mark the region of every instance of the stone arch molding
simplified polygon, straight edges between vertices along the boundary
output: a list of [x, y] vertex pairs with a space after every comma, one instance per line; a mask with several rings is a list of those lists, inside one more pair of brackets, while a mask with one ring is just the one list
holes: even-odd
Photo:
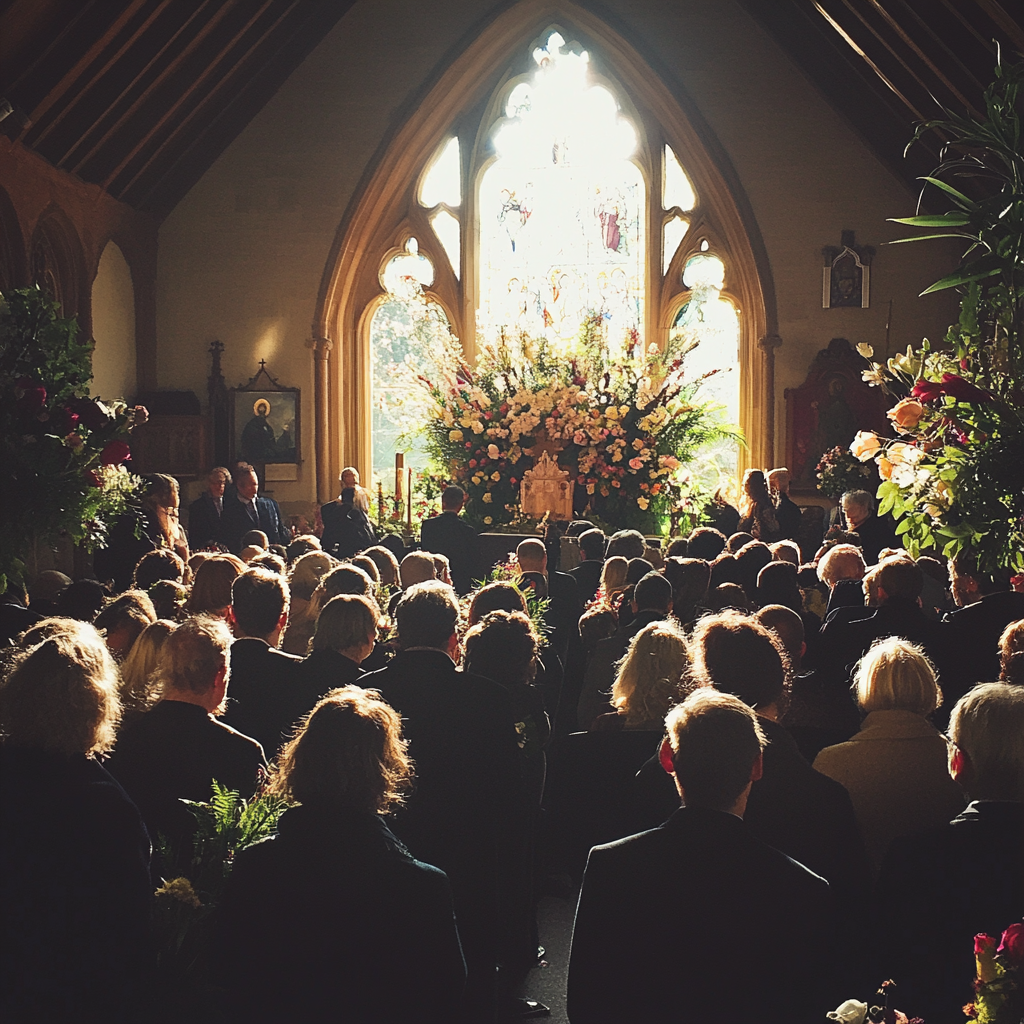
[[32, 282], [45, 290], [60, 303], [64, 317], [77, 315], [81, 331], [87, 336], [91, 333], [91, 302], [85, 274], [85, 260], [80, 240], [71, 221], [59, 207], [52, 205], [40, 216], [35, 228], [29, 250], [29, 274]]
[[[677, 82], [671, 88], [626, 38], [573, 1], [523, 0], [491, 21], [455, 60], [446, 64], [387, 143], [338, 227], [323, 273], [313, 323], [317, 491], [319, 501], [330, 500], [341, 466], [351, 463], [367, 475], [371, 464], [368, 315], [381, 291], [378, 275], [382, 257], [415, 233], [422, 245], [433, 236], [425, 214], [413, 200], [424, 168], [466, 112], [493, 107], [493, 98], [513, 78], [515, 65], [531, 42], [551, 26], [592, 49], [622, 92], [651, 153], [664, 141], [681, 157], [700, 200], [700, 213], [663, 279], [660, 265], [649, 269], [647, 336], [663, 343], [669, 330], [664, 318], [667, 282], [674, 273], [678, 293], [679, 270], [705, 237], [728, 262], [727, 296], [742, 311], [740, 420], [751, 443], [740, 462], [771, 466], [774, 443], [774, 349], [777, 342], [774, 289], [762, 239], [748, 202], [721, 147]], [[475, 293], [471, 279], [458, 296], [452, 274], [439, 274], [431, 293], [450, 314], [453, 327], [472, 355], [467, 326], [475, 323]], [[475, 177], [463, 198], [463, 232], [473, 236]], [[470, 171], [479, 171], [482, 132], [475, 124], [468, 134]], [[649, 203], [649, 231], [661, 232], [661, 203]], [[436, 267], [445, 263], [442, 254], [430, 251]]]

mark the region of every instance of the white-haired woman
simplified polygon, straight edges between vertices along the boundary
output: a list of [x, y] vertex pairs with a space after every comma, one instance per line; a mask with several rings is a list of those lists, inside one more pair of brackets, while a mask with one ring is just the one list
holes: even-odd
[[48, 637], [18, 654], [0, 689], [0, 729], [3, 733], [0, 779], [0, 898], [4, 907], [0, 927], [4, 983], [0, 992], [0, 1016], [6, 1020], [121, 1020], [127, 1015], [129, 994], [145, 964], [151, 892], [149, 869], [150, 843], [138, 810], [97, 759], [113, 745], [120, 712], [117, 669], [102, 637], [92, 625], [68, 620], [49, 620], [60, 624]]
[[947, 743], [927, 718], [942, 702], [934, 668], [920, 647], [900, 638], [892, 637], [877, 641], [857, 665], [853, 688], [858, 705], [867, 714], [858, 733], [849, 741], [823, 749], [814, 761], [814, 768], [841, 783], [848, 790], [868, 850], [877, 871], [893, 838], [947, 823], [964, 808], [963, 795], [947, 769]]
[[322, 578], [337, 565], [336, 560], [323, 551], [310, 551], [296, 560], [289, 572], [290, 602], [289, 621], [284, 633], [281, 646], [287, 653], [304, 656], [308, 653], [311, 639], [316, 628], [316, 618], [319, 612], [319, 605], [312, 601], [312, 597]]

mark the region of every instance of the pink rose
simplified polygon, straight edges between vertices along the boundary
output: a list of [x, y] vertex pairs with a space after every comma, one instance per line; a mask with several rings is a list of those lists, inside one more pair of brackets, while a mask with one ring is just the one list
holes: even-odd
[[1018, 922], [1009, 926], [1003, 933], [997, 952], [1003, 955], [1017, 966], [1024, 966], [1024, 923]]

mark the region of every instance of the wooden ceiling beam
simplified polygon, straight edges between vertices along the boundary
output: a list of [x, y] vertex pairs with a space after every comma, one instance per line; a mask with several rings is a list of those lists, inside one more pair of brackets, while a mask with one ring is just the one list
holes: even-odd
[[[87, 0], [80, 5], [79, 9], [50, 40], [35, 57], [30, 60], [16, 77], [9, 82], [4, 83], [3, 88], [6, 94], [13, 93], [22, 82], [29, 77], [41, 66], [46, 64], [55, 48], [69, 35], [77, 28], [78, 24], [96, 4], [96, 0]], [[4, 12], [3, 18], [8, 17], [8, 12]]]

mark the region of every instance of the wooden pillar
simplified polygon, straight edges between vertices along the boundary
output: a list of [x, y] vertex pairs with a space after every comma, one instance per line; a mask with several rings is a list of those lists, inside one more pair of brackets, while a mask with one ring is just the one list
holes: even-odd
[[330, 388], [329, 383], [330, 355], [333, 344], [329, 339], [322, 337], [314, 337], [312, 345], [314, 353], [314, 399], [315, 405], [314, 442], [317, 502], [322, 503], [331, 500], [334, 494], [334, 489], [330, 471]]
[[754, 464], [763, 466], [765, 470], [772, 468], [776, 462], [775, 445], [776, 404], [775, 395], [775, 351], [784, 343], [778, 334], [767, 334], [759, 340], [758, 344], [763, 353], [763, 392], [764, 409], [761, 419], [764, 431], [763, 440], [754, 447]]

